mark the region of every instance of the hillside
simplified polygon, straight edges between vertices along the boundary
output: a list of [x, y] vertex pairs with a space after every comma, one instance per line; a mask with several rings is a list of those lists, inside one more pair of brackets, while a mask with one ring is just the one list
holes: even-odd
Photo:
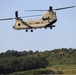
[[63, 48], [61, 49], [47, 50], [43, 52], [36, 51], [34, 52], [31, 50], [27, 51], [25, 50], [21, 52], [19, 52], [15, 50], [8, 50], [4, 53], [0, 53], [0, 74], [9, 74], [14, 72], [27, 71], [36, 69], [45, 68], [50, 66], [51, 67], [55, 65], [76, 65], [76, 49], [74, 49], [70, 48], [70, 49]]

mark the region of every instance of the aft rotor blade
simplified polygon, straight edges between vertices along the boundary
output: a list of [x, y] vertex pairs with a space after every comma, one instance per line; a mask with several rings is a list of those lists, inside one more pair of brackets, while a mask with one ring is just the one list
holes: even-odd
[[68, 7], [67, 7], [55, 9], [53, 10], [61, 10], [65, 9], [72, 8], [76, 7], [76, 6], [70, 6]]
[[24, 10], [27, 11], [50, 11], [48, 10]]
[[[71, 6], [62, 8], [52, 9], [54, 10], [60, 10], [72, 8], [76, 7], [76, 6]], [[49, 10], [24, 10], [27, 11], [51, 11]]]

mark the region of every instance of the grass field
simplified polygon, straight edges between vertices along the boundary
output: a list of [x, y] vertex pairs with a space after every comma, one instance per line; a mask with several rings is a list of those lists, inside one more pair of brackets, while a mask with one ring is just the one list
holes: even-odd
[[[76, 75], [76, 74], [46, 74], [49, 75]], [[41, 75], [47, 75], [45, 74], [38, 74]]]
[[56, 65], [48, 67], [49, 70], [53, 70], [54, 72], [58, 72], [66, 74], [76, 74], [76, 65]]
[[47, 71], [54, 71], [56, 73], [54, 74], [53, 75], [76, 75], [76, 65], [52, 65], [54, 66], [50, 66], [44, 69], [38, 69], [25, 71], [19, 72], [15, 72], [11, 74], [8, 75], [51, 75], [53, 74], [39, 74], [41, 73], [45, 72], [44, 73]]

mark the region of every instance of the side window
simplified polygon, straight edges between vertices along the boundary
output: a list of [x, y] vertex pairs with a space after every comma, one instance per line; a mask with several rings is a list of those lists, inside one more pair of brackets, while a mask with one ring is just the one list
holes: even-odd
[[43, 23], [42, 21], [41, 23]]
[[40, 22], [36, 22], [36, 24], [40, 24]]

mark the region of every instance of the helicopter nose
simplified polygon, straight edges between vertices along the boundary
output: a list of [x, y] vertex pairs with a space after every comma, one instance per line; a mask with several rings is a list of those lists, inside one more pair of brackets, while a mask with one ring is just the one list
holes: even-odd
[[12, 27], [15, 29], [15, 26]]

